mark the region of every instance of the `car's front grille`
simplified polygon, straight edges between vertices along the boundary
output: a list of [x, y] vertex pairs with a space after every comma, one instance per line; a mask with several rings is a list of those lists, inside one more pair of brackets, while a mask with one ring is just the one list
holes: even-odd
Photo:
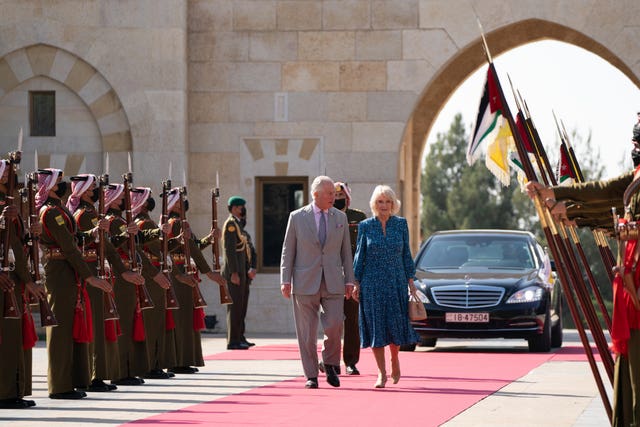
[[490, 307], [498, 305], [501, 301], [505, 291], [500, 287], [477, 285], [453, 285], [451, 286], [442, 286], [430, 288], [436, 304], [446, 307], [470, 309]]

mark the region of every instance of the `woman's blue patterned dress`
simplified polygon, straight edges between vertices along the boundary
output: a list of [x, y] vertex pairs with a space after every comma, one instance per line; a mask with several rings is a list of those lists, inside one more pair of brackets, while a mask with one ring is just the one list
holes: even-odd
[[408, 226], [405, 218], [392, 216], [386, 222], [386, 233], [383, 234], [381, 222], [375, 217], [359, 222], [357, 246], [354, 262], [355, 279], [360, 283], [360, 324], [361, 348], [382, 347], [390, 344], [403, 345], [416, 343], [420, 340], [410, 324], [408, 313], [408, 280], [415, 275], [415, 266], [410, 252]]

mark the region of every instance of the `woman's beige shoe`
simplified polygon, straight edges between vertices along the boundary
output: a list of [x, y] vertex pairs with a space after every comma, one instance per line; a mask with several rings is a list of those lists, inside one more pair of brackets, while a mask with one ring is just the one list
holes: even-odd
[[376, 388], [384, 388], [387, 380], [387, 378], [386, 374], [380, 374], [379, 373], [378, 378], [374, 386]]

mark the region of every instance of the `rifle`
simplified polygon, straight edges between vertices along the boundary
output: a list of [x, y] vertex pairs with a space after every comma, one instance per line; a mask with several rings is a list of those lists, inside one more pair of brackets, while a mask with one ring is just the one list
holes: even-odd
[[[185, 214], [185, 198], [187, 194], [186, 186], [182, 186], [179, 191], [179, 203], [181, 228], [183, 234], [188, 225]], [[190, 240], [185, 239], [183, 235], [183, 246], [185, 261], [185, 273], [189, 275], [195, 274], [195, 269], [191, 266], [190, 245], [189, 247]], [[194, 308], [203, 308], [207, 306], [199, 287], [198, 283], [196, 283], [192, 290], [194, 304]]]
[[[7, 206], [12, 206], [14, 201], [14, 183], [16, 175], [16, 169], [21, 159], [21, 151], [20, 150], [9, 153], [9, 161], [7, 166], [9, 167], [7, 189], [8, 189], [6, 198], [7, 202]], [[13, 253], [10, 253], [10, 237], [12, 230], [13, 221], [5, 218], [4, 223], [5, 227], [3, 239], [2, 264], [2, 271], [8, 273], [14, 269], [12, 262]], [[4, 291], [4, 298], [3, 317], [6, 319], [20, 319], [21, 317], [16, 296], [13, 290]]]
[[[35, 195], [37, 191], [37, 174], [34, 172], [29, 174], [26, 184], [27, 186], [27, 194], [29, 218], [28, 224], [29, 228], [38, 221], [38, 215], [35, 202]], [[28, 241], [32, 271], [33, 282], [39, 286], [42, 282], [40, 273], [39, 246], [39, 236], [30, 233]], [[36, 302], [39, 306], [41, 327], [53, 327], [58, 326], [58, 322], [47, 300], [38, 298]]]
[[[108, 279], [110, 275], [105, 264], [105, 250], [106, 232], [99, 227], [98, 232], [98, 277], [104, 279]], [[115, 320], [119, 319], [119, 315], [116, 304], [113, 291], [111, 292], [103, 292], [103, 314], [104, 320]], [[99, 177], [99, 188], [98, 209], [99, 221], [103, 220], [105, 217], [105, 189], [109, 182], [109, 175], [106, 173]]]
[[[214, 271], [220, 272], [221, 268], [219, 258], [219, 244], [217, 234], [218, 227], [217, 212], [217, 202], [219, 195], [219, 189], [217, 185], [212, 191], [212, 222], [213, 238], [212, 247], [214, 266]], [[228, 288], [227, 284], [219, 285], [220, 303], [223, 305], [234, 304]]]
[[[161, 257], [160, 262], [162, 271], [166, 276], [172, 270], [168, 262], [168, 244], [169, 236], [162, 230], [161, 237]], [[171, 186], [171, 180], [169, 179], [162, 182], [162, 204], [161, 223], [161, 227], [168, 222], [168, 199]], [[169, 288], [166, 291], [166, 308], [169, 310], [174, 310], [180, 308], [173, 284], [171, 283]]]
[[[127, 224], [129, 224], [133, 221], [131, 207], [131, 198], [132, 176], [132, 172], [123, 174], [124, 190], [125, 215]], [[139, 305], [141, 310], [150, 309], [154, 307], [153, 301], [145, 284], [143, 283], [136, 288], [136, 292]], [[135, 236], [130, 235], [128, 239], [128, 254], [129, 254], [131, 270], [137, 273], [140, 269], [138, 264], [136, 247]]]

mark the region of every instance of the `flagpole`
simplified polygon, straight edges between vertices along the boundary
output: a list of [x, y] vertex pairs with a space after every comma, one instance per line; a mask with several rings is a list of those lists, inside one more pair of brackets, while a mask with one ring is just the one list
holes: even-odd
[[[565, 226], [560, 221], [556, 226], [550, 218], [551, 230], [555, 229], [559, 234], [553, 233], [553, 237], [557, 241], [558, 255], [561, 255], [571, 279], [567, 284], [573, 283], [573, 288], [580, 303], [581, 308], [601, 357], [603, 364], [612, 384], [613, 383], [614, 365], [605, 336], [596, 314], [580, 270], [577, 259], [571, 245]], [[517, 150], [526, 172], [528, 180], [537, 180], [529, 158], [524, 147], [524, 141], [519, 133], [507, 104], [493, 64], [490, 64], [496, 76], [496, 84], [503, 108], [503, 114], [508, 121], [514, 134]], [[543, 150], [541, 141], [533, 139], [532, 141], [539, 151]], [[581, 317], [574, 317], [575, 324], [581, 321]], [[544, 174], [543, 170], [539, 171]]]
[[[548, 210], [543, 208], [542, 200], [539, 195], [534, 198], [534, 202], [539, 218], [553, 257], [556, 262], [560, 261], [568, 268], [557, 268], [560, 279], [568, 306], [577, 329], [605, 408], [610, 420], [612, 419], [612, 409], [589, 342], [582, 324], [578, 309], [571, 292], [571, 283], [577, 284], [579, 281], [567, 248], [561, 238]], [[516, 143], [516, 148], [528, 180], [536, 180], [536, 176], [528, 156], [524, 151], [523, 141], [517, 130], [512, 116], [500, 85], [494, 65], [490, 61], [488, 78], [492, 76], [497, 87], [498, 95], [503, 108], [503, 115], [509, 124]], [[610, 381], [613, 382], [613, 363], [605, 341], [603, 349], [602, 340], [594, 338]], [[594, 336], [598, 335], [597, 330], [603, 335], [601, 328], [593, 322], [591, 316], [587, 314], [586, 317]], [[589, 312], [585, 308], [582, 292], [576, 291], [584, 312]]]

